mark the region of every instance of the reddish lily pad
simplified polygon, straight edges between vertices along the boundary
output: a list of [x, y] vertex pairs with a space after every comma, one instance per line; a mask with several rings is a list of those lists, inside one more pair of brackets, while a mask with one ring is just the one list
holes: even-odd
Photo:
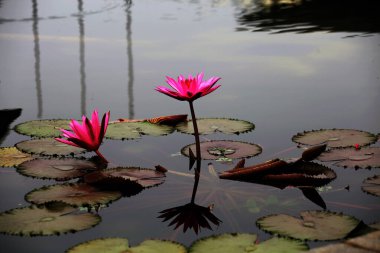
[[333, 149], [321, 154], [317, 159], [324, 162], [335, 162], [334, 165], [342, 167], [361, 168], [369, 168], [373, 167], [376, 168], [380, 167], [380, 147], [366, 147], [358, 149], [353, 148]]
[[[219, 132], [227, 134], [236, 134], [245, 133], [251, 131], [255, 128], [254, 124], [248, 121], [235, 119], [221, 118], [201, 118], [196, 121], [197, 122], [199, 134], [203, 135], [215, 133]], [[176, 127], [179, 132], [190, 134], [194, 134], [193, 125], [192, 119], [188, 121], [180, 124]]]
[[107, 132], [105, 136], [107, 138], [119, 140], [141, 138], [142, 135], [160, 136], [169, 134], [173, 132], [174, 128], [170, 126], [166, 125], [155, 124], [147, 122], [115, 122], [108, 125]]
[[362, 189], [363, 191], [373, 195], [378, 196], [380, 197], [380, 175], [376, 175], [372, 177], [366, 179], [363, 183]]
[[290, 239], [286, 238], [280, 238], [274, 237], [262, 242], [258, 243], [256, 234], [249, 234], [242, 233], [238, 234], [223, 234], [204, 238], [197, 241], [191, 246], [189, 252], [192, 253], [201, 253], [205, 252], [210, 253], [245, 253], [249, 252], [262, 253], [278, 253], [282, 252], [291, 253], [305, 252], [308, 248], [306, 244], [300, 241]]
[[297, 143], [307, 145], [317, 145], [326, 143], [328, 147], [333, 148], [352, 147], [358, 145], [359, 147], [368, 145], [377, 141], [377, 137], [373, 134], [368, 132], [358, 130], [350, 129], [323, 129], [319, 130], [306, 131], [298, 134], [292, 137], [292, 140]]
[[60, 181], [67, 180], [80, 177], [90, 172], [94, 171], [98, 169], [95, 163], [90, 161], [81, 159], [73, 158], [59, 158], [43, 159], [40, 158], [25, 162], [17, 166], [17, 171], [21, 174], [27, 176], [44, 179], [54, 179]]
[[0, 214], [0, 233], [15, 235], [37, 236], [58, 235], [62, 233], [76, 232], [90, 228], [98, 224], [101, 220], [100, 216], [90, 213], [76, 213], [77, 209], [65, 204], [56, 202], [58, 203], [52, 203], [48, 205], [34, 205], [26, 207], [13, 209]]
[[[205, 160], [216, 160], [222, 157], [225, 158], [235, 159], [252, 157], [257, 155], [262, 152], [262, 148], [255, 144], [244, 142], [239, 141], [223, 140], [218, 140], [214, 141], [200, 142], [201, 150], [201, 158]], [[181, 149], [181, 153], [189, 158], [189, 149], [196, 150], [195, 143], [186, 146]]]
[[13, 147], [4, 147], [0, 148], [0, 167], [13, 167], [18, 165], [26, 161], [32, 160], [33, 158], [31, 155], [20, 151], [17, 148]]
[[62, 134], [61, 133], [60, 129], [70, 129], [69, 125], [71, 121], [72, 120], [64, 119], [54, 119], [50, 120], [34, 120], [21, 123], [15, 126], [15, 131], [21, 134], [27, 135], [29, 136], [42, 138], [51, 137], [58, 137]]
[[52, 156], [65, 156], [77, 154], [87, 151], [84, 149], [68, 145], [57, 141], [53, 138], [43, 138], [41, 139], [34, 139], [20, 142], [15, 145], [17, 149], [30, 154], [34, 154]]
[[101, 182], [105, 184], [118, 181], [124, 182], [127, 184], [134, 182], [140, 185], [145, 188], [150, 187], [156, 186], [162, 184], [165, 180], [165, 173], [155, 170], [146, 168], [132, 167], [115, 167], [117, 168], [107, 169], [102, 171], [89, 174], [85, 177], [86, 182], [91, 183]]
[[61, 201], [70, 205], [75, 206], [92, 206], [101, 204], [105, 205], [118, 199], [122, 196], [120, 192], [116, 191], [103, 191], [99, 189], [84, 183], [75, 183], [77, 184], [72, 184], [52, 185], [40, 188], [32, 191], [28, 193], [25, 197], [27, 201], [33, 204], [41, 204], [54, 201]]
[[336, 240], [341, 239], [348, 235], [360, 222], [360, 221], [351, 216], [325, 211], [304, 211], [300, 213], [301, 219], [284, 214], [268, 215], [257, 220], [257, 225], [262, 229], [267, 232], [278, 234], [280, 235], [302, 240]]

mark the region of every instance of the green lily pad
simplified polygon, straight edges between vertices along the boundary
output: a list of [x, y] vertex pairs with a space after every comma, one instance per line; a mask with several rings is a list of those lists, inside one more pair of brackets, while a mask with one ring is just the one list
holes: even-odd
[[24, 162], [17, 166], [17, 170], [20, 174], [36, 178], [47, 179], [54, 179], [60, 181], [62, 181], [80, 177], [86, 174], [98, 169], [95, 163], [90, 161], [81, 159], [73, 158], [59, 158], [43, 159], [39, 158], [30, 161]]
[[85, 242], [75, 246], [66, 251], [69, 253], [92, 253], [96, 252], [103, 253], [185, 253], [187, 252], [186, 248], [182, 245], [178, 243], [169, 241], [157, 240], [146, 240], [139, 245], [134, 247], [129, 247], [128, 239], [124, 238], [106, 238], [102, 239], [97, 239]]
[[0, 213], [0, 233], [14, 235], [37, 236], [58, 235], [62, 233], [76, 232], [90, 228], [98, 224], [101, 220], [100, 216], [90, 213], [76, 213], [77, 209], [65, 204], [56, 202], [48, 205], [34, 205], [26, 207], [13, 209], [2, 213]]
[[359, 168], [369, 168], [373, 167], [376, 168], [380, 167], [380, 147], [366, 147], [358, 149], [353, 148], [333, 149], [321, 154], [317, 159], [324, 162], [335, 162], [334, 165], [342, 167]]
[[223, 234], [204, 238], [197, 241], [190, 247], [189, 253], [201, 253], [205, 252], [210, 253], [245, 253], [249, 252], [262, 253], [289, 253], [304, 252], [308, 249], [307, 245], [302, 242], [290, 239], [284, 238], [277, 238], [275, 237], [257, 244], [257, 236], [254, 234], [246, 234], [242, 233], [240, 234]]
[[188, 251], [187, 250], [183, 245], [176, 242], [167, 241], [161, 240], [144, 240], [140, 245], [133, 247], [132, 247], [126, 252], [133, 253], [185, 253]]
[[68, 145], [57, 141], [53, 138], [43, 138], [41, 139], [34, 139], [20, 142], [15, 145], [17, 149], [30, 154], [34, 154], [52, 156], [65, 156], [77, 154], [87, 151], [84, 149]]
[[119, 183], [122, 185], [124, 181], [128, 186], [132, 181], [140, 185], [145, 188], [156, 186], [162, 184], [165, 180], [165, 173], [155, 170], [146, 168], [132, 167], [115, 167], [117, 168], [108, 169], [97, 172], [92, 173], [85, 176], [85, 181], [89, 183], [94, 184], [110, 185]]
[[363, 191], [376, 196], [380, 196], [380, 175], [376, 175], [372, 177], [366, 179], [363, 183], [362, 189]]
[[[217, 140], [215, 141], [208, 141], [200, 143], [201, 149], [201, 158], [205, 160], [216, 160], [222, 158], [237, 159], [251, 157], [258, 155], [262, 152], [262, 148], [255, 144], [244, 142], [239, 141], [223, 140]], [[195, 143], [186, 146], [181, 149], [181, 153], [189, 158], [189, 149], [196, 150], [196, 146]]]
[[34, 159], [31, 155], [20, 151], [17, 148], [13, 147], [4, 147], [0, 148], [0, 167], [13, 167], [18, 165], [26, 161], [28, 161]]
[[116, 191], [103, 191], [84, 183], [77, 183], [73, 184], [69, 184], [53, 185], [43, 187], [39, 189], [34, 190], [25, 195], [25, 200], [33, 204], [41, 204], [54, 201], [61, 201], [70, 205], [75, 206], [92, 206], [102, 204], [107, 204], [118, 199], [122, 196], [120, 192]]
[[174, 128], [170, 126], [166, 125], [155, 124], [147, 122], [116, 122], [108, 125], [107, 132], [105, 136], [107, 138], [119, 140], [141, 138], [142, 135], [160, 136], [169, 134], [173, 132]]
[[262, 229], [267, 232], [302, 240], [336, 240], [344, 238], [348, 234], [358, 225], [360, 221], [351, 216], [325, 211], [304, 211], [300, 213], [301, 219], [296, 218], [292, 216], [281, 214], [271, 215], [263, 217], [257, 220], [257, 225]]
[[102, 253], [123, 253], [128, 252], [129, 248], [129, 243], [127, 239], [125, 238], [100, 238], [102, 239], [97, 239], [85, 242], [77, 245], [67, 250], [66, 253], [93, 253], [97, 252]]
[[[235, 119], [219, 118], [201, 118], [196, 121], [197, 123], [199, 134], [204, 135], [210, 134], [214, 133], [219, 132], [227, 134], [236, 134], [245, 133], [251, 131], [255, 128], [254, 124], [248, 121]], [[178, 124], [176, 127], [179, 132], [190, 134], [194, 134], [193, 124], [192, 120], [186, 121], [188, 122]]]
[[333, 148], [352, 147], [358, 145], [359, 147], [368, 145], [376, 142], [378, 138], [374, 134], [367, 132], [358, 130], [350, 129], [323, 129], [319, 130], [306, 131], [298, 134], [292, 137], [292, 141], [300, 144], [309, 145], [317, 145], [326, 143], [328, 147]]
[[34, 120], [21, 123], [15, 126], [15, 131], [21, 134], [30, 136], [35, 137], [43, 138], [50, 137], [58, 137], [62, 134], [61, 133], [60, 129], [62, 128], [67, 130], [70, 129], [69, 123], [70, 125], [71, 120], [65, 119], [53, 119], [51, 120]]

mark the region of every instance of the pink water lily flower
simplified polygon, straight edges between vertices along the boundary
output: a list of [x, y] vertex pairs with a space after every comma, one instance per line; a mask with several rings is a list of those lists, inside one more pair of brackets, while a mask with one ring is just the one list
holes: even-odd
[[177, 81], [170, 77], [166, 76], [166, 81], [174, 90], [168, 88], [164, 86], [160, 86], [156, 87], [156, 90], [162, 93], [179, 100], [192, 102], [193, 101], [214, 91], [221, 86], [219, 85], [215, 85], [218, 80], [220, 80], [220, 77], [212, 77], [206, 81], [203, 81], [203, 73], [199, 73], [196, 77], [192, 77], [190, 74], [188, 78], [184, 78], [181, 74], [178, 78]]
[[98, 116], [98, 111], [94, 110], [90, 121], [86, 116], [82, 115], [82, 124], [75, 120], [70, 121], [70, 127], [72, 131], [63, 129], [60, 129], [64, 137], [68, 139], [54, 138], [58, 141], [72, 146], [83, 148], [89, 151], [93, 151], [97, 153], [101, 158], [107, 161], [103, 156], [98, 150], [101, 144], [106, 132], [109, 121], [110, 116], [110, 112], [105, 113], [100, 124]]

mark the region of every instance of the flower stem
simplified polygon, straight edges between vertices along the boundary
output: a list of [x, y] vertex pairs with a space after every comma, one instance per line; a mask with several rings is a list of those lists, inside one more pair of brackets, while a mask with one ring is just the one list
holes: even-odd
[[102, 159], [107, 163], [108, 163], [108, 160], [98, 151], [100, 150], [96, 150], [95, 153]]
[[192, 119], [193, 124], [195, 141], [196, 147], [196, 161], [195, 176], [195, 180], [192, 194], [191, 203], [194, 203], [197, 190], [199, 182], [201, 167], [201, 158], [200, 141], [198, 128], [197, 124], [194, 110], [193, 103], [192, 101], [189, 101], [190, 108]]

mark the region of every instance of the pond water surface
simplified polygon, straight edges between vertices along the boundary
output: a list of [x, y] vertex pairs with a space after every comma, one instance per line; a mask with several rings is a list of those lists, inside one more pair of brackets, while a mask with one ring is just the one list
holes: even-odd
[[[188, 105], [158, 93], [154, 88], [165, 83], [165, 75], [172, 76], [194, 74], [204, 71], [206, 78], [219, 75], [221, 87], [211, 94], [196, 101], [195, 108], [198, 117], [220, 117], [246, 120], [256, 124], [253, 132], [237, 135], [216, 134], [204, 136], [201, 140], [239, 140], [259, 144], [264, 150], [259, 156], [247, 159], [246, 164], [254, 164], [274, 158], [288, 158], [300, 156], [302, 152], [290, 138], [299, 132], [324, 128], [340, 128], [359, 129], [376, 134], [380, 133], [380, 81], [379, 77], [380, 55], [380, 39], [371, 6], [339, 6], [347, 16], [321, 11], [317, 8], [334, 9], [338, 6], [314, 6], [310, 11], [305, 6], [298, 19], [265, 6], [270, 1], [216, 0], [141, 0], [132, 2], [119, 0], [30, 0], [0, 0], [0, 109], [22, 108], [22, 114], [10, 126], [33, 119], [79, 118], [84, 114], [89, 115], [95, 107], [102, 113], [111, 110], [111, 119], [126, 118], [136, 119], [175, 114], [189, 114]], [[156, 216], [161, 210], [190, 202], [193, 178], [169, 174], [164, 184], [143, 191], [138, 195], [121, 199], [100, 210], [102, 222], [94, 228], [73, 234], [43, 237], [0, 236], [0, 244], [3, 252], [61, 252], [78, 243], [101, 237], [127, 237], [133, 246], [148, 238], [169, 239], [188, 245], [200, 238], [214, 234], [238, 232], [257, 233], [261, 240], [271, 237], [256, 226], [255, 221], [262, 216], [275, 213], [284, 213], [297, 216], [300, 211], [322, 209], [303, 196], [299, 190], [292, 188], [282, 190], [269, 186], [220, 180], [211, 176], [206, 168], [209, 161], [203, 161], [203, 170], [196, 202], [206, 206], [214, 204], [213, 212], [223, 223], [212, 230], [203, 229], [197, 236], [193, 231], [174, 230]], [[175, 132], [167, 136], [159, 137], [144, 136], [140, 139], [123, 141], [105, 140], [100, 150], [111, 162], [111, 166], [136, 166], [152, 169], [157, 163], [180, 172], [188, 172], [188, 159], [178, 154], [181, 148], [195, 141], [193, 136]], [[329, 165], [337, 173], [337, 177], [321, 195], [330, 211], [352, 215], [369, 224], [380, 220], [380, 198], [362, 192], [361, 185], [364, 179], [379, 173], [378, 169], [366, 170], [345, 169]], [[0, 212], [29, 205], [24, 199], [25, 194], [44, 185], [57, 184], [52, 180], [40, 180], [22, 176], [12, 168], [0, 168]], [[11, 131], [0, 141], [2, 147], [11, 146], [30, 137]], [[236, 161], [228, 164], [214, 161], [213, 165], [218, 172], [231, 168]], [[313, 242], [308, 245], [314, 247], [323, 244]], [[352, 12], [353, 7], [363, 12]]]

